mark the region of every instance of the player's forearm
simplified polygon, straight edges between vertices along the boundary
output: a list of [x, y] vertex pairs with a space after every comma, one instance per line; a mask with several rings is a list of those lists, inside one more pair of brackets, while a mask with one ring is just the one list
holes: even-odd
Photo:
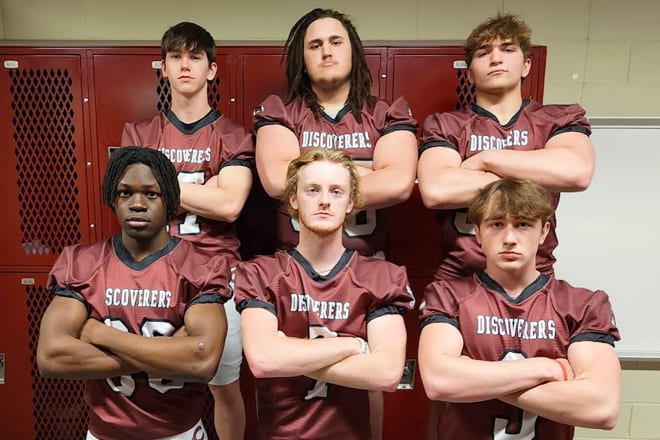
[[388, 207], [404, 202], [410, 197], [414, 186], [415, 173], [414, 168], [410, 170], [395, 166], [392, 166], [376, 170], [360, 178], [360, 192], [364, 203], [364, 207], [372, 209]]
[[253, 341], [249, 338], [243, 338], [244, 351], [252, 372], [257, 378], [270, 377], [289, 377], [305, 375], [340, 361], [345, 358], [361, 352], [361, 344], [356, 338], [348, 337], [341, 337], [310, 339], [281, 336], [277, 336], [265, 339], [262, 335], [258, 335], [259, 341]]
[[552, 360], [545, 358], [533, 358], [508, 361], [484, 361], [474, 360], [464, 357], [456, 357], [439, 354], [434, 356], [432, 364], [422, 358], [420, 362], [420, 369], [426, 393], [430, 399], [447, 402], [476, 402], [493, 399], [535, 386], [550, 380], [558, 380], [562, 373], [560, 367]]
[[597, 429], [611, 429], [615, 427], [620, 405], [620, 392], [615, 384], [597, 384], [587, 379], [578, 379], [576, 380], [544, 383], [535, 387], [500, 398], [500, 400], [543, 417], [565, 424]]
[[547, 148], [539, 150], [523, 151], [507, 150], [483, 152], [483, 163], [485, 169], [503, 177], [512, 177], [529, 178], [553, 192], [568, 192], [585, 190], [590, 184], [594, 168], [593, 160], [568, 148]]
[[432, 209], [452, 209], [465, 208], [473, 199], [481, 188], [494, 181], [501, 178], [492, 172], [468, 170], [459, 168], [446, 168], [435, 174], [429, 174], [419, 178], [419, 186], [420, 194], [425, 206]]
[[151, 375], [194, 382], [204, 382], [209, 380], [215, 372], [222, 353], [224, 334], [221, 339], [209, 336], [157, 337], [145, 337], [117, 330], [102, 324], [89, 334], [89, 341], [95, 345], [110, 351], [122, 360]]
[[395, 391], [403, 373], [405, 353], [405, 348], [396, 353], [392, 351], [363, 354], [351, 356], [339, 362], [306, 375], [316, 380], [351, 388], [375, 391]]
[[191, 214], [198, 215], [205, 218], [232, 223], [237, 219], [245, 203], [246, 197], [238, 197], [234, 194], [222, 188], [199, 185], [188, 183], [180, 183], [181, 193], [181, 210]]
[[41, 376], [49, 378], [76, 379], [100, 379], [133, 373], [139, 370], [132, 365], [123, 361], [113, 354], [104, 351], [95, 346], [72, 337], [66, 337], [50, 342], [43, 343], [40, 341], [37, 352], [37, 362]]

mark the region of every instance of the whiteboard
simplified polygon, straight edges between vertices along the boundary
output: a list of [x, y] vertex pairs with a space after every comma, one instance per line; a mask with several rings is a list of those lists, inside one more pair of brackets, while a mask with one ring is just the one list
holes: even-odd
[[609, 294], [621, 335], [621, 341], [615, 345], [619, 358], [645, 360], [660, 360], [660, 282], [654, 280], [660, 275], [660, 117], [640, 120], [591, 120], [593, 131], [591, 138], [596, 151], [596, 166], [591, 186], [584, 192], [562, 194], [557, 214], [559, 245], [555, 252], [557, 259], [555, 266], [556, 275], [575, 286], [603, 290]]

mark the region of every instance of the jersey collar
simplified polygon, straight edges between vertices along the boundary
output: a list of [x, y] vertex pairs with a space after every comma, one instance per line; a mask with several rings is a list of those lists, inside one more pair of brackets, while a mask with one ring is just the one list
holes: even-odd
[[550, 275], [541, 274], [521, 292], [519, 296], [514, 299], [493, 279], [484, 271], [480, 271], [476, 273], [477, 278], [488, 288], [497, 292], [503, 296], [509, 301], [516, 304], [520, 303], [544, 287], [550, 279]]
[[310, 278], [317, 282], [324, 282], [331, 279], [346, 266], [355, 251], [353, 250], [345, 249], [341, 257], [332, 269], [326, 275], [322, 275], [315, 271], [312, 266], [305, 257], [294, 248], [286, 252], [299, 264], [300, 264]]
[[134, 270], [139, 271], [147, 268], [154, 262], [171, 252], [181, 240], [179, 237], [172, 237], [163, 248], [147, 256], [141, 261], [135, 261], [124, 245], [121, 239], [121, 234], [115, 234], [112, 238], [113, 247], [117, 256], [125, 265]]

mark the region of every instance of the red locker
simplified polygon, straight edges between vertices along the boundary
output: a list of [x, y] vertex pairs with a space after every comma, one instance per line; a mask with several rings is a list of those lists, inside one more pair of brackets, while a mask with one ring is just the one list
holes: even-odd
[[0, 171], [3, 181], [0, 192], [0, 202], [4, 211], [0, 240], [4, 244], [0, 257], [0, 267], [14, 266], [49, 267], [64, 246], [79, 242], [88, 243], [95, 237], [89, 204], [93, 203], [87, 182], [89, 172], [83, 112], [83, 78], [80, 55], [23, 49], [7, 50], [0, 47], [0, 55], [3, 65], [0, 75], [0, 143], [2, 150]]

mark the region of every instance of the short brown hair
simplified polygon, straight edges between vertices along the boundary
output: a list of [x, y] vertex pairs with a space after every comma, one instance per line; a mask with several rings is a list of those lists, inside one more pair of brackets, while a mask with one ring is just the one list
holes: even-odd
[[290, 162], [287, 172], [286, 184], [282, 199], [288, 206], [289, 213], [292, 218], [298, 219], [298, 212], [289, 204], [289, 197], [297, 193], [299, 171], [305, 166], [316, 161], [326, 161], [335, 163], [340, 165], [348, 170], [350, 177], [350, 192], [349, 196], [353, 203], [353, 208], [351, 213], [356, 212], [361, 206], [361, 202], [359, 186], [359, 175], [351, 157], [346, 153], [342, 151], [322, 148], [312, 148]]
[[489, 219], [512, 218], [522, 218], [530, 220], [539, 220], [543, 223], [549, 220], [554, 211], [551, 196], [547, 190], [530, 179], [510, 178], [505, 178], [492, 182], [481, 189], [476, 197], [471, 203], [468, 210], [468, 220], [475, 225], [480, 225], [485, 219], [487, 212]]
[[470, 34], [467, 38], [464, 44], [467, 65], [470, 66], [475, 53], [483, 44], [491, 41], [499, 37], [504, 40], [511, 39], [513, 43], [519, 46], [525, 58], [529, 58], [531, 51], [531, 28], [517, 16], [513, 14], [506, 14], [498, 13], [497, 16], [492, 17], [477, 26]]
[[164, 61], [168, 52], [182, 50], [186, 50], [195, 53], [205, 53], [208, 60], [209, 66], [216, 61], [216, 45], [214, 40], [210, 33], [202, 27], [194, 23], [188, 22], [181, 22], [169, 28], [163, 35], [161, 41], [161, 56]]

